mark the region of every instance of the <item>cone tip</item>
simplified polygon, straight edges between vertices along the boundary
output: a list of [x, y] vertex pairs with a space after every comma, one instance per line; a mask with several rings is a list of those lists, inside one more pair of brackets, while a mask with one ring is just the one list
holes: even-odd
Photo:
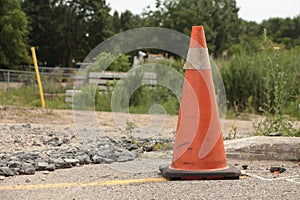
[[192, 29], [190, 44], [190, 48], [207, 48], [206, 44], [206, 40], [204, 32], [204, 27], [202, 26], [193, 26]]

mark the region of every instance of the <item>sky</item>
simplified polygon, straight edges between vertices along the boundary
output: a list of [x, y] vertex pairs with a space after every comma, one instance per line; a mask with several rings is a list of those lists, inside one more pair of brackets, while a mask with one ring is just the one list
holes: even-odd
[[[263, 20], [272, 17], [279, 17], [283, 18], [290, 17], [294, 17], [300, 14], [300, 0], [236, 0], [237, 6], [240, 8], [239, 13], [239, 17], [244, 19], [248, 21], [254, 21], [259, 23]], [[105, 0], [112, 6], [112, 10], [116, 10], [122, 12], [126, 10], [130, 10], [133, 14], [140, 14], [144, 8], [150, 5], [150, 8], [155, 9], [155, 0]]]

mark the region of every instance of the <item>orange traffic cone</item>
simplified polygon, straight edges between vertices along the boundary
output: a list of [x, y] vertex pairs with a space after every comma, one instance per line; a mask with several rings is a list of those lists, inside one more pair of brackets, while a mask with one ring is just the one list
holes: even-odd
[[181, 102], [176, 133], [176, 138], [174, 146], [173, 158], [171, 166], [160, 166], [160, 170], [163, 176], [172, 179], [225, 179], [240, 178], [240, 171], [231, 166], [227, 165], [218, 111], [209, 58], [203, 26], [193, 26], [191, 35], [190, 46], [187, 57], [187, 61], [184, 67], [185, 71], [185, 78], [183, 86]]

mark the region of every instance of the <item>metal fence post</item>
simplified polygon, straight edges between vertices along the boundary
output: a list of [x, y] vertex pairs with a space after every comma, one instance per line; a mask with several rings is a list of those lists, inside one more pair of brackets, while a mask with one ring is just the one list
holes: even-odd
[[8, 69], [7, 74], [7, 86], [6, 90], [8, 91], [9, 90], [10, 78], [10, 71]]

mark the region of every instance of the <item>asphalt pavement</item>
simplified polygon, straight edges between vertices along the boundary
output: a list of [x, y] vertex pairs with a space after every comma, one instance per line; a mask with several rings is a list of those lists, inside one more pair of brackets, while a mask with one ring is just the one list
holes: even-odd
[[[10, 177], [5, 177], [0, 180], [0, 199], [28, 199], [32, 200], [39, 199], [128, 199], [200, 199], [276, 199], [281, 200], [283, 199], [296, 200], [300, 199], [300, 162], [245, 160], [226, 160], [241, 170], [242, 174], [238, 180], [221, 180], [189, 181], [170, 181], [163, 178], [159, 172], [159, 165], [171, 162], [170, 156], [167, 152], [159, 154], [146, 154], [132, 161], [119, 163], [77, 166], [70, 169], [57, 170], [53, 172], [38, 172], [34, 175], [26, 175]], [[277, 174], [273, 174], [270, 170], [271, 167], [281, 167], [285, 169], [284, 173]]]

